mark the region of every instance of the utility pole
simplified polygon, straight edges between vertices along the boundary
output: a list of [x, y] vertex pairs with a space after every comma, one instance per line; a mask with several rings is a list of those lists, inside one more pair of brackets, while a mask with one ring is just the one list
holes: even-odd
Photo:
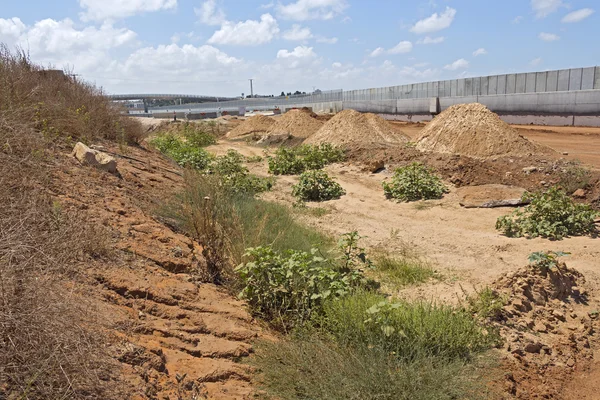
[[250, 83], [251, 95], [250, 97], [252, 98], [254, 97], [253, 94], [253, 80], [255, 79], [249, 79]]

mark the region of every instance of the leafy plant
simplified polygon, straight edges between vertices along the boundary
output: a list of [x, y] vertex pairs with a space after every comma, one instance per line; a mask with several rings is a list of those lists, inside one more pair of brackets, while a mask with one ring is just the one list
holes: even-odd
[[543, 193], [525, 193], [523, 199], [531, 203], [525, 207], [515, 210], [512, 214], [500, 217], [496, 223], [496, 229], [500, 230], [508, 237], [542, 237], [559, 240], [566, 236], [581, 235], [588, 235], [593, 236], [597, 234], [597, 230], [594, 220], [600, 214], [588, 205], [575, 203], [565, 192], [556, 186]]
[[299, 182], [292, 187], [292, 195], [302, 201], [322, 201], [341, 198], [340, 197], [346, 193], [344, 189], [328, 175], [325, 171], [319, 170], [311, 170], [301, 173]]
[[365, 238], [358, 233], [358, 231], [354, 231], [343, 234], [338, 241], [338, 248], [341, 253], [341, 255], [339, 259], [342, 270], [353, 270], [365, 268], [373, 268], [373, 263], [369, 258], [364, 247], [359, 246], [359, 241]]
[[318, 313], [324, 300], [331, 298], [344, 296], [350, 292], [353, 287], [363, 280], [362, 273], [355, 271], [342, 272], [320, 255], [315, 249], [310, 253], [299, 251], [290, 251], [283, 253], [276, 252], [269, 246], [248, 249], [246, 255], [251, 261], [240, 265], [235, 269], [243, 286], [240, 297], [247, 301], [253, 313], [268, 321], [277, 327], [285, 329], [302, 323], [309, 320], [314, 313]]
[[311, 169], [321, 169], [328, 164], [344, 160], [344, 155], [343, 150], [335, 147], [328, 143], [318, 145], [303, 145], [296, 148], [288, 148], [282, 147], [277, 150], [274, 157], [268, 157], [269, 172], [276, 175], [295, 175]]
[[559, 251], [556, 252], [552, 251], [543, 251], [541, 252], [535, 252], [530, 254], [528, 258], [530, 263], [537, 268], [545, 272], [550, 271], [554, 271], [559, 268], [560, 264], [559, 258], [569, 255], [570, 253]]
[[483, 320], [488, 319], [494, 320], [500, 317], [502, 309], [506, 303], [507, 299], [491, 288], [486, 286], [484, 289], [475, 292], [474, 294], [467, 296], [468, 310]]
[[227, 154], [216, 158], [209, 167], [209, 171], [221, 177], [222, 182], [227, 188], [233, 192], [240, 192], [252, 194], [258, 193], [270, 190], [273, 184], [273, 179], [269, 178], [263, 178], [249, 173], [248, 168], [243, 165], [244, 157], [237, 151], [230, 149]]
[[390, 183], [384, 181], [382, 184], [386, 198], [406, 202], [424, 199], [437, 199], [442, 197], [447, 190], [438, 176], [434, 174], [433, 170], [420, 163], [415, 162], [407, 166], [396, 169], [393, 177]]
[[264, 158], [258, 155], [257, 155], [255, 156], [250, 156], [246, 157], [246, 162], [251, 163], [257, 163], [262, 161], [263, 159]]
[[206, 169], [210, 164], [214, 157], [204, 149], [191, 145], [188, 143], [183, 141], [171, 133], [159, 135], [149, 142], [157, 148], [157, 149], [171, 158], [178, 164], [184, 167], [200, 170]]
[[183, 136], [184, 136], [188, 144], [195, 147], [205, 147], [211, 145], [216, 144], [216, 140], [215, 136], [211, 134], [206, 132], [198, 125], [193, 123], [185, 122], [182, 129]]

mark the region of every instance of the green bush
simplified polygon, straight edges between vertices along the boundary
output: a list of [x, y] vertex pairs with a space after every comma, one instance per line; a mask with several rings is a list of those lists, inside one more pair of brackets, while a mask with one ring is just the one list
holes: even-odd
[[543, 272], [554, 271], [558, 270], [561, 266], [561, 261], [560, 263], [559, 258], [569, 255], [570, 253], [559, 251], [543, 251], [541, 252], [534, 252], [529, 255], [529, 262], [538, 269]]
[[396, 169], [391, 181], [391, 183], [383, 182], [383, 187], [386, 198], [406, 202], [427, 199], [440, 199], [447, 190], [439, 177], [435, 175], [433, 171], [424, 165], [416, 162], [407, 166]]
[[332, 335], [339, 344], [350, 348], [365, 347], [378, 348], [402, 360], [412, 360], [421, 358], [438, 357], [449, 359], [468, 359], [474, 354], [490, 348], [499, 342], [497, 333], [482, 326], [469, 312], [453, 307], [422, 302], [409, 303], [387, 300], [384, 296], [374, 293], [359, 291], [351, 295], [324, 303], [322, 316], [314, 322], [325, 332]]
[[321, 169], [325, 166], [332, 163], [344, 160], [344, 154], [343, 150], [335, 147], [328, 143], [319, 145], [303, 145], [296, 148], [288, 148], [282, 147], [277, 150], [274, 157], [268, 157], [269, 172], [276, 175], [295, 175], [311, 169]]
[[483, 289], [475, 292], [474, 294], [467, 296], [468, 311], [483, 320], [489, 319], [496, 320], [501, 316], [501, 312], [507, 300], [497, 292], [489, 287]]
[[319, 170], [312, 170], [301, 173], [299, 182], [292, 187], [292, 195], [301, 201], [323, 201], [337, 199], [346, 193], [344, 189], [328, 175], [325, 171]]
[[273, 179], [269, 178], [263, 178], [249, 173], [248, 168], [243, 165], [244, 158], [241, 154], [234, 150], [230, 149], [227, 154], [216, 158], [209, 167], [210, 172], [216, 174], [222, 178], [222, 183], [233, 192], [241, 192], [251, 194], [259, 193], [270, 190], [273, 184]]
[[256, 351], [250, 362], [261, 372], [260, 378], [268, 394], [283, 400], [304, 400], [313, 399], [338, 400], [480, 400], [489, 398], [486, 381], [477, 374], [474, 367], [466, 365], [460, 361], [448, 362], [432, 359], [421, 359], [408, 363], [401, 363], [388, 353], [375, 348], [370, 349], [364, 348], [355, 349], [339, 346], [332, 342], [313, 337], [271, 342], [264, 341], [256, 344]]
[[590, 183], [591, 176], [590, 171], [580, 166], [576, 165], [571, 165], [561, 172], [560, 177], [559, 186], [569, 195], [573, 194], [576, 190], [581, 189], [585, 189], [589, 187]]
[[345, 296], [364, 279], [361, 271], [341, 271], [314, 250], [310, 253], [299, 251], [289, 251], [281, 254], [268, 246], [248, 249], [246, 256], [252, 261], [239, 265], [236, 270], [243, 288], [239, 296], [247, 301], [252, 313], [264, 319], [279, 328], [287, 328], [299, 325], [311, 319], [312, 315], [319, 312], [324, 300]]
[[575, 203], [565, 192], [557, 187], [554, 187], [543, 193], [525, 193], [523, 198], [531, 203], [525, 207], [515, 210], [512, 214], [500, 217], [496, 223], [496, 229], [501, 230], [507, 237], [542, 237], [559, 240], [567, 236], [586, 235], [595, 236], [598, 232], [593, 220], [600, 214], [588, 205]]
[[216, 144], [216, 140], [215, 136], [209, 133], [205, 132], [203, 128], [198, 124], [186, 122], [181, 129], [182, 133], [185, 138], [187, 143], [192, 146], [197, 147], [205, 147], [211, 145]]
[[200, 170], [207, 169], [214, 157], [204, 149], [191, 145], [188, 143], [183, 141], [171, 133], [158, 135], [149, 142], [163, 153], [174, 160], [178, 164], [185, 168], [190, 168]]

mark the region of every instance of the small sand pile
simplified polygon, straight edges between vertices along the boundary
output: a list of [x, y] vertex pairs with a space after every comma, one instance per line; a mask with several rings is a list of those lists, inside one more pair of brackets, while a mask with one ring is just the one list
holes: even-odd
[[416, 146], [417, 150], [456, 154], [477, 158], [485, 158], [508, 155], [517, 156], [525, 156], [533, 154], [548, 154], [553, 151], [549, 148], [532, 142], [525, 138], [482, 104], [476, 103], [469, 104], [459, 104], [450, 107], [432, 120], [422, 131]]
[[260, 114], [251, 117], [229, 132], [226, 136], [231, 139], [238, 138], [248, 135], [253, 134], [258, 135], [262, 135], [269, 130], [269, 128], [275, 124], [275, 120], [266, 116]]
[[286, 135], [298, 138], [307, 138], [319, 130], [323, 124], [323, 122], [316, 119], [309, 110], [294, 109], [287, 112], [276, 121], [267, 132], [267, 136], [281, 136]]
[[407, 142], [410, 139], [405, 135], [396, 131], [383, 118], [371, 113], [365, 114], [352, 110], [344, 110], [336, 115], [323, 125], [323, 127], [305, 141], [305, 143], [314, 144], [319, 144], [325, 142], [340, 146], [372, 144], [379, 144], [383, 143], [392, 144], [398, 144]]

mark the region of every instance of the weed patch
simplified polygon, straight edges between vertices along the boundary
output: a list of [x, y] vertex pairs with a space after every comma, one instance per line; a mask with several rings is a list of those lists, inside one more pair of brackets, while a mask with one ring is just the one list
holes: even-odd
[[300, 201], [325, 201], [327, 200], [338, 199], [345, 194], [345, 190], [324, 171], [320, 170], [312, 170], [301, 173], [299, 182], [292, 187], [292, 194]]
[[587, 189], [590, 185], [591, 176], [590, 171], [578, 165], [571, 165], [561, 172], [560, 176], [560, 180], [558, 184], [566, 193], [570, 195], [574, 193], [577, 189]]
[[512, 214], [500, 217], [496, 223], [496, 229], [501, 230], [507, 237], [542, 237], [556, 240], [560, 240], [568, 236], [588, 235], [595, 236], [598, 232], [594, 220], [600, 214], [588, 205], [575, 203], [565, 192], [557, 187], [554, 187], [543, 193], [525, 193], [524, 199], [531, 202], [526, 207], [515, 210]]
[[345, 158], [343, 150], [326, 143], [319, 145], [303, 145], [296, 148], [290, 148], [282, 147], [277, 150], [274, 157], [268, 157], [269, 172], [275, 175], [296, 175], [308, 170], [315, 169], [320, 169], [329, 164], [341, 161]]
[[419, 200], [440, 199], [447, 190], [440, 179], [431, 169], [420, 163], [415, 162], [407, 166], [396, 169], [395, 173], [390, 182], [383, 182], [382, 184], [386, 198], [403, 202], [407, 202]]
[[423, 283], [437, 276], [433, 268], [432, 268], [424, 262], [416, 258], [400, 257], [394, 257], [387, 255], [382, 255], [376, 259], [376, 269], [380, 276], [388, 280], [397, 285], [403, 286]]

